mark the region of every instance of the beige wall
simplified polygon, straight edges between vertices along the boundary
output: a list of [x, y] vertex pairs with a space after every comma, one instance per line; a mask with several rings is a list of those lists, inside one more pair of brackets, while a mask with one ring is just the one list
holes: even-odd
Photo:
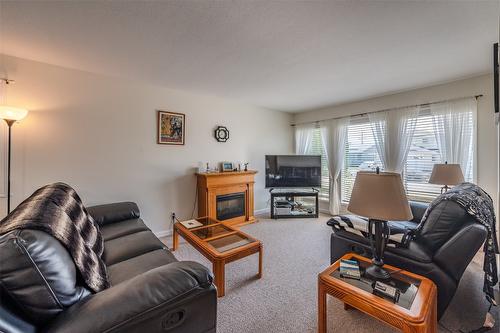
[[[196, 181], [194, 173], [199, 161], [217, 162], [224, 161], [249, 161], [250, 168], [259, 170], [256, 180], [256, 209], [264, 209], [269, 195], [264, 188], [264, 154], [286, 154], [292, 152], [291, 114], [262, 109], [214, 97], [190, 94], [131, 81], [121, 80], [10, 57], [5, 57], [9, 78], [17, 80], [8, 93], [9, 104], [26, 107], [31, 111], [27, 118], [14, 126], [13, 169], [13, 204], [17, 204], [39, 186], [56, 181], [64, 181], [74, 186], [87, 205], [127, 200], [138, 202], [147, 225], [157, 232], [164, 232], [170, 228], [170, 212], [175, 211], [181, 219], [189, 217], [193, 208]], [[156, 109], [186, 113], [186, 146], [156, 145]], [[217, 124], [229, 127], [231, 137], [228, 143], [217, 143], [213, 137], [213, 129]], [[2, 215], [5, 214], [5, 198], [2, 198]]]
[[484, 75], [476, 77], [443, 84], [365, 100], [357, 102], [295, 114], [294, 123], [298, 123], [328, 119], [334, 117], [350, 115], [396, 107], [450, 99], [481, 94], [485, 95], [478, 100], [477, 135], [477, 183], [491, 195], [498, 206], [499, 195], [498, 182], [498, 150], [497, 129], [495, 123], [493, 97], [493, 80], [492, 75]]
[[[13, 127], [13, 205], [17, 204], [39, 186], [55, 181], [64, 181], [73, 185], [88, 205], [125, 200], [138, 201], [147, 224], [157, 233], [170, 229], [169, 215], [173, 210], [182, 218], [190, 217], [193, 206], [195, 187], [194, 169], [200, 161], [214, 163], [225, 160], [234, 161], [249, 161], [251, 168], [259, 170], [256, 187], [256, 209], [265, 209], [269, 194], [264, 188], [264, 155], [293, 153], [293, 136], [289, 124], [292, 120], [297, 123], [319, 120], [395, 107], [479, 94], [485, 95], [478, 102], [477, 181], [498, 203], [498, 143], [493, 113], [492, 75], [487, 75], [337, 106], [290, 115], [285, 113], [267, 110], [209, 96], [199, 95], [67, 69], [12, 57], [5, 57], [6, 66], [10, 77], [18, 81], [8, 91], [8, 103], [30, 109], [29, 117]], [[187, 136], [185, 147], [156, 145], [156, 109], [185, 113], [187, 118]], [[232, 133], [228, 143], [217, 143], [211, 134], [216, 125], [226, 125]], [[1, 198], [0, 214], [5, 215], [5, 198]]]

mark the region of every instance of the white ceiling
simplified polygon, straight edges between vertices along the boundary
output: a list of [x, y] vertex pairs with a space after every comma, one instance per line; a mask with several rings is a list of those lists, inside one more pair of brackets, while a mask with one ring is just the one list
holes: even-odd
[[173, 88], [225, 97], [272, 109], [295, 112], [438, 83], [492, 71], [492, 43], [498, 40], [499, 1], [213, 1], [179, 1], [152, 2], [26, 1], [1, 2], [1, 28], [4, 53], [11, 55], [66, 67], [138, 80]]

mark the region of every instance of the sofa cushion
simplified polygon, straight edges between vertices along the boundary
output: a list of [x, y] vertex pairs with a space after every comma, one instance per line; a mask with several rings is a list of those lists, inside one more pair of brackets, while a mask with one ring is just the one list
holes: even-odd
[[412, 222], [416, 223], [420, 223], [421, 220], [423, 216], [429, 205], [428, 203], [412, 201], [409, 201], [409, 202], [413, 217]]
[[[399, 247], [387, 246], [384, 253], [392, 253], [423, 263], [432, 263], [432, 258], [430, 254], [426, 249], [426, 248], [415, 242], [410, 242], [408, 248], [403, 247]], [[349, 252], [353, 252], [358, 253], [355, 248], [359, 248], [359, 244], [366, 246], [369, 250], [363, 255], [370, 257], [372, 256], [371, 251], [369, 239], [363, 236], [360, 236], [353, 233], [346, 231], [343, 230], [335, 232], [336, 239], [342, 239], [344, 244], [348, 244], [351, 242], [349, 246], [346, 246], [345, 253]], [[333, 243], [333, 237], [332, 240]]]
[[[350, 233], [359, 237], [369, 238], [369, 219], [355, 215], [338, 215], [331, 218], [326, 224], [331, 226], [335, 232], [343, 232]], [[417, 224], [411, 221], [388, 221], [387, 223], [390, 233], [389, 240], [390, 246], [400, 246], [406, 234], [417, 228]]]
[[10, 232], [0, 236], [0, 282], [5, 292], [16, 302], [18, 306], [31, 321], [36, 324], [44, 324], [62, 311], [86, 297], [91, 293], [80, 283], [75, 264], [68, 252], [58, 240], [43, 231], [25, 229]]
[[169, 250], [165, 249], [161, 249], [146, 253], [112, 265], [108, 267], [108, 272], [110, 279], [110, 281], [113, 286], [155, 268], [177, 261], [177, 260]]
[[119, 223], [115, 223], [111, 224], [103, 225], [100, 230], [103, 238], [106, 241], [125, 236], [133, 233], [150, 230], [139, 217], [138, 219], [132, 219], [123, 221]]
[[140, 217], [140, 212], [138, 207], [136, 203], [132, 202], [120, 202], [116, 203], [87, 207], [87, 210], [94, 219], [100, 226], [114, 223], [119, 222], [130, 219], [135, 219]]
[[474, 222], [473, 218], [458, 204], [452, 201], [442, 201], [431, 210], [421, 229], [416, 236], [416, 240], [420, 243], [423, 244], [433, 253], [438, 249], [449, 239], [459, 231], [466, 224]]
[[159, 249], [165, 248], [165, 246], [150, 230], [146, 230], [105, 241], [104, 248], [104, 255], [103, 253], [104, 260], [107, 266], [110, 266], [119, 262]]
[[390, 227], [391, 233], [392, 234], [403, 234], [407, 232], [409, 230], [414, 230], [417, 228], [418, 224], [412, 221], [388, 221], [388, 226]]

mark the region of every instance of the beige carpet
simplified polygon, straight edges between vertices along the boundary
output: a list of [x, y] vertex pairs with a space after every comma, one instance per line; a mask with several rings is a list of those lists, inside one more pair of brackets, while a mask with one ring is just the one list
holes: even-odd
[[[331, 229], [325, 225], [327, 217], [316, 219], [289, 219], [273, 220], [259, 216], [260, 222], [242, 227], [241, 229], [264, 242], [264, 275], [262, 279], [256, 279], [258, 256], [254, 255], [230, 264], [226, 266], [226, 296], [218, 300], [218, 332], [223, 333], [267, 332], [271, 333], [286, 332], [317, 332], [317, 274], [329, 265], [329, 246]], [[441, 321], [439, 332], [465, 332], [481, 326], [488, 305], [482, 293], [482, 273], [481, 266], [473, 262], [465, 273], [456, 296]], [[371, 333], [388, 332], [396, 331], [358, 311], [344, 311], [342, 303], [336, 299], [328, 298], [328, 332], [367, 332]], [[180, 260], [193, 260], [204, 264], [211, 269], [211, 264], [192, 247], [181, 240], [180, 247], [174, 254]], [[171, 238], [167, 238], [166, 244], [171, 245]]]

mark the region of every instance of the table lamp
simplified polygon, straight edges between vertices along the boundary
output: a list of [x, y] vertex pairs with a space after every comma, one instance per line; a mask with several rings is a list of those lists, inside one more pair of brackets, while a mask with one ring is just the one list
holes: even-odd
[[380, 172], [378, 168], [376, 172], [371, 172], [361, 171], [357, 173], [348, 207], [348, 211], [355, 214], [369, 218], [369, 223], [368, 227], [370, 242], [373, 254], [372, 265], [366, 269], [365, 274], [377, 280], [386, 280], [390, 278], [390, 274], [383, 268], [383, 257], [385, 248], [390, 235], [389, 227], [387, 221], [392, 220], [401, 221], [410, 220], [413, 218], [403, 185], [400, 173], [384, 172]]
[[449, 185], [457, 185], [464, 182], [464, 177], [461, 169], [460, 164], [448, 164], [448, 161], [443, 164], [434, 164], [432, 172], [429, 181], [429, 183], [433, 184], [444, 185], [441, 189], [441, 193], [447, 192], [449, 188]]
[[11, 166], [11, 129], [13, 124], [18, 121], [22, 120], [28, 114], [28, 110], [9, 106], [0, 106], [0, 119], [4, 119], [7, 124], [8, 128], [8, 167], [7, 165], [8, 170], [7, 189], [7, 214], [11, 213], [10, 212], [10, 206], [11, 188], [10, 184]]

